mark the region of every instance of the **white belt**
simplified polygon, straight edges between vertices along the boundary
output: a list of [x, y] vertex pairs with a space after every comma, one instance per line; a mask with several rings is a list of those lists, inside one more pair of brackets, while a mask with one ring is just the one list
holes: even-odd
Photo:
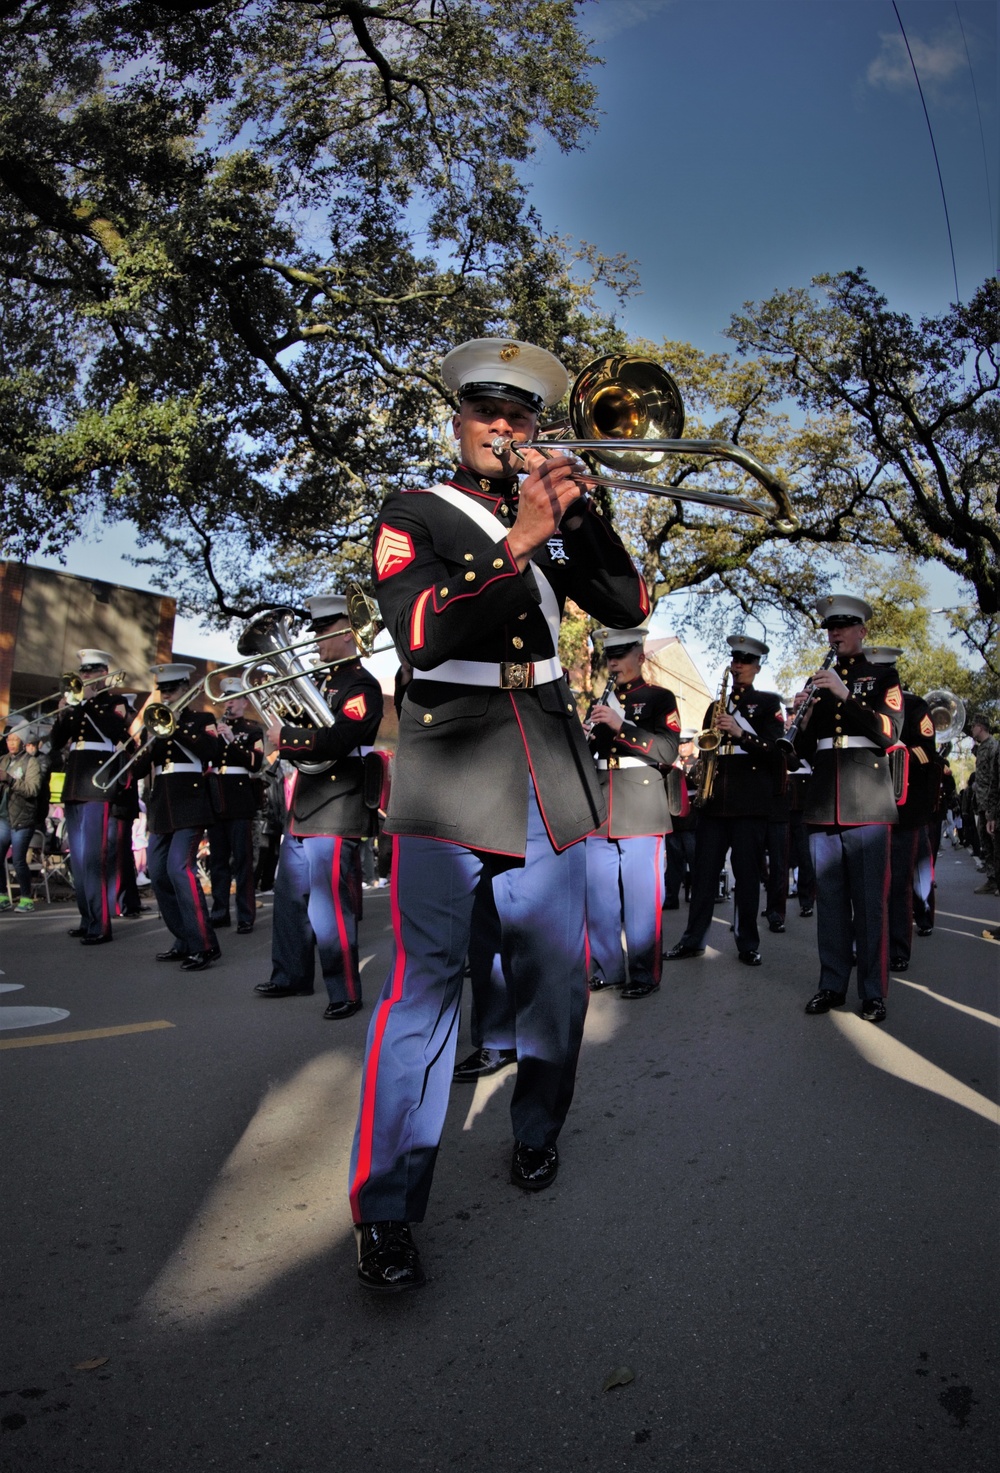
[[[640, 758], [625, 756], [611, 760], [612, 769], [636, 768], [641, 767], [649, 768], [653, 765]], [[609, 764], [608, 759], [598, 759], [596, 765], [598, 770], [603, 771], [608, 770]]]
[[167, 763], [161, 768], [153, 766], [152, 771], [154, 777], [164, 774], [181, 773], [191, 772], [196, 773], [201, 773], [203, 769], [200, 763]]
[[853, 749], [863, 748], [881, 750], [875, 742], [863, 736], [847, 735], [842, 734], [834, 737], [826, 737], [818, 740], [816, 750], [842, 749], [846, 748]]
[[251, 776], [250, 770], [240, 766], [223, 765], [218, 770], [220, 774], [231, 775], [242, 775]]
[[116, 749], [110, 741], [104, 742], [97, 742], [80, 740], [74, 743], [73, 750], [99, 751], [112, 752]]
[[507, 689], [522, 689], [559, 680], [562, 674], [561, 662], [556, 656], [536, 662], [493, 662], [462, 660], [449, 660], [432, 669], [414, 671], [414, 678], [437, 680], [459, 684]]

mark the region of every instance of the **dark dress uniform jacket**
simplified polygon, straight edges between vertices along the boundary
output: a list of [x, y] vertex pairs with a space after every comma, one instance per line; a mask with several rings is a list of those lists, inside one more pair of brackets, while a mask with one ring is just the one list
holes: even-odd
[[323, 835], [361, 838], [369, 829], [363, 789], [364, 762], [357, 749], [374, 745], [383, 712], [383, 698], [379, 683], [357, 660], [333, 669], [321, 689], [334, 717], [333, 726], [321, 728], [282, 726], [280, 755], [298, 765], [332, 761], [334, 766], [319, 774], [297, 771], [289, 813], [289, 833], [299, 837]]
[[102, 691], [77, 706], [64, 708], [58, 713], [50, 735], [51, 749], [54, 755], [68, 746], [64, 761], [65, 778], [62, 801], [109, 802], [111, 794], [94, 786], [92, 780], [94, 774], [111, 756], [116, 745], [125, 739], [128, 727], [128, 706], [121, 696], [111, 691]]
[[599, 759], [608, 761], [607, 769], [599, 769], [599, 778], [608, 806], [608, 819], [601, 832], [612, 839], [668, 834], [672, 827], [665, 778], [676, 757], [679, 745], [680, 718], [672, 691], [649, 684], [640, 677], [615, 692], [626, 713], [621, 731], [614, 735], [609, 727], [597, 727], [592, 737]]
[[[731, 737], [725, 733], [718, 749], [716, 773], [711, 797], [699, 810], [707, 816], [722, 818], [753, 817], [766, 818], [772, 815], [776, 799], [782, 794], [784, 785], [784, 763], [774, 750], [774, 742], [785, 731], [780, 696], [772, 692], [758, 692], [752, 685], [732, 692], [728, 701], [728, 712], [740, 715], [752, 729]], [[714, 703], [708, 707], [704, 720], [706, 725], [713, 719]]]
[[[542, 609], [542, 592], [530, 566], [522, 576], [503, 534], [516, 516], [517, 478], [478, 480], [462, 467], [448, 483], [503, 524], [494, 533], [430, 490], [393, 494], [383, 505], [374, 535], [375, 585], [383, 619], [400, 653], [416, 670], [401, 707], [398, 754], [386, 827], [388, 833], [436, 837], [485, 851], [523, 857], [526, 848], [529, 766], [550, 840], [558, 851], [591, 833], [605, 820], [605, 805], [574, 702], [564, 678], [514, 689], [528, 662], [549, 660], [558, 653]], [[560, 612], [568, 596], [609, 626], [624, 628], [639, 624], [649, 610], [647, 590], [618, 536], [583, 498], [566, 511], [561, 529], [533, 559], [550, 584]], [[423, 674], [452, 659], [503, 665], [509, 687], [476, 685]], [[565, 524], [578, 516], [582, 524], [573, 530]]]
[[229, 742], [220, 737], [220, 749], [216, 760], [215, 817], [218, 821], [251, 820], [258, 810], [258, 780], [253, 775], [260, 771], [263, 761], [261, 745], [264, 730], [260, 725], [239, 716], [229, 724], [235, 740]]
[[[851, 826], [868, 823], [896, 823], [897, 815], [887, 749], [897, 741], [902, 727], [903, 699], [896, 671], [892, 666], [876, 666], [862, 654], [841, 658], [834, 668], [851, 693], [844, 702], [828, 691], [821, 691], [797, 742], [797, 751], [813, 765], [813, 776], [809, 787], [805, 819], [811, 825]], [[872, 745], [850, 746], [846, 738], [866, 738]], [[833, 743], [820, 749], [817, 744], [824, 739]]]
[[[206, 828], [215, 821], [209, 798], [205, 768], [219, 759], [221, 743], [217, 734], [206, 732], [206, 727], [214, 726], [216, 719], [213, 713], [188, 710], [180, 714], [174, 736], [156, 738], [135, 762], [136, 777], [142, 777], [152, 772], [152, 782], [147, 795], [147, 828], [153, 834], [168, 834], [179, 830]], [[201, 767], [198, 771], [186, 770], [193, 766]]]
[[904, 707], [902, 731], [900, 741], [908, 749], [908, 764], [906, 788], [901, 802], [897, 805], [899, 826], [911, 829], [931, 823], [938, 808], [941, 780], [941, 768], [936, 747], [934, 726], [929, 706], [923, 699], [909, 692], [903, 692]]

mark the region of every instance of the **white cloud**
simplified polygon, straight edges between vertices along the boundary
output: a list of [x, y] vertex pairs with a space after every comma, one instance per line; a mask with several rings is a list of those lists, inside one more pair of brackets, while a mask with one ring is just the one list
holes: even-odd
[[673, 0], [593, 0], [588, 9], [582, 12], [580, 19], [581, 30], [595, 43], [604, 43], [621, 33], [645, 22], [671, 4]]
[[[930, 42], [914, 37], [910, 37], [910, 47], [921, 84], [925, 88], [939, 86], [949, 81], [968, 64], [960, 36], [956, 33], [943, 33]], [[903, 37], [898, 33], [880, 33], [881, 51], [867, 68], [867, 79], [870, 85], [895, 90], [915, 86], [913, 70]]]

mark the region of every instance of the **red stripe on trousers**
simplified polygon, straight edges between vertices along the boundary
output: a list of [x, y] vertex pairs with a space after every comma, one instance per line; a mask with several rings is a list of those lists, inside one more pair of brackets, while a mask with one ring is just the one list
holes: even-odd
[[391, 880], [391, 905], [395, 950], [395, 956], [390, 997], [380, 1001], [374, 1015], [371, 1034], [372, 1042], [364, 1067], [358, 1132], [359, 1138], [357, 1167], [350, 1191], [350, 1201], [353, 1220], [360, 1223], [359, 1194], [370, 1177], [377, 1087], [377, 1077], [381, 1047], [391, 1008], [401, 999], [406, 965], [406, 954], [403, 943], [402, 922], [398, 899], [399, 843], [393, 845]]

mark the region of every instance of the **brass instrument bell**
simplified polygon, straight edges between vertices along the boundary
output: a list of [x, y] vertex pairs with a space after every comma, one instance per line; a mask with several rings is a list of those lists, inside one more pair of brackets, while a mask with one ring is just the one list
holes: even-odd
[[[605, 355], [589, 363], [577, 377], [570, 392], [569, 419], [578, 440], [656, 440], [680, 438], [684, 424], [684, 409], [680, 391], [673, 377], [655, 362], [630, 355]], [[667, 459], [667, 452], [644, 451], [637, 445], [624, 448], [592, 449], [587, 454], [608, 467], [621, 470], [649, 470]]]

